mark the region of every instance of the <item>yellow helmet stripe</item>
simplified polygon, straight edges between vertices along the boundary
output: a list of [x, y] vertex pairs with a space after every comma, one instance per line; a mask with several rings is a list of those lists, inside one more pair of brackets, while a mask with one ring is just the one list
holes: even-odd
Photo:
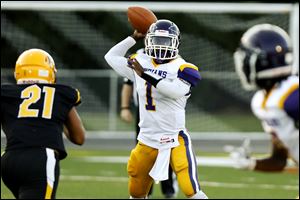
[[182, 71], [186, 68], [190, 68], [194, 69], [198, 71], [198, 67], [194, 66], [196, 65], [186, 63], [182, 65], [181, 65], [179, 69], [181, 70], [179, 71]]
[[270, 97], [272, 92], [274, 91], [274, 86], [266, 95], [264, 98], [264, 99], [261, 106], [263, 108], [261, 109], [266, 109], [267, 102], [269, 98]]
[[299, 84], [297, 83], [295, 84], [293, 84], [288, 90], [280, 99], [278, 104], [279, 108], [283, 108], [284, 107], [284, 103], [288, 96], [298, 88], [299, 88]]

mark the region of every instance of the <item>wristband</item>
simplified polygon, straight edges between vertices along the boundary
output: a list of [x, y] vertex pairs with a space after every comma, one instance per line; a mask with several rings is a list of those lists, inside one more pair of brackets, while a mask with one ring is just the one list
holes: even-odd
[[132, 37], [136, 42], [142, 39], [142, 38], [135, 37], [135, 35], [133, 34], [129, 36]]
[[149, 83], [156, 88], [157, 85], [160, 80], [162, 80], [162, 78], [157, 80], [157, 79], [143, 72], [141, 75], [141, 79], [142, 78], [148, 82]]
[[128, 109], [129, 111], [130, 107], [121, 107], [121, 110]]

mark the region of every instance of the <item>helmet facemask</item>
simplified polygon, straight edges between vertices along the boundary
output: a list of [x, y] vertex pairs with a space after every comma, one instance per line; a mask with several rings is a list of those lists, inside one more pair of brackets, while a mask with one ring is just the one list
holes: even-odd
[[145, 41], [145, 50], [147, 55], [151, 57], [156, 59], [161, 60], [173, 59], [177, 57], [178, 53], [178, 45], [179, 47], [178, 37], [175, 35], [167, 34], [169, 35], [160, 34], [150, 33], [146, 36]]
[[242, 85], [244, 89], [249, 91], [257, 88], [256, 83], [256, 71], [255, 64], [257, 56], [257, 54], [252, 54], [252, 56], [249, 55], [251, 54], [247, 54], [245, 50], [239, 49], [234, 53], [234, 57], [235, 69], [240, 79]]
[[179, 48], [179, 39], [178, 35], [172, 34], [169, 33], [169, 31], [163, 30], [155, 30], [154, 32], [150, 32], [146, 35], [145, 40], [145, 53], [149, 56], [155, 59], [160, 60], [167, 60], [176, 58], [178, 55], [179, 51], [178, 46]]

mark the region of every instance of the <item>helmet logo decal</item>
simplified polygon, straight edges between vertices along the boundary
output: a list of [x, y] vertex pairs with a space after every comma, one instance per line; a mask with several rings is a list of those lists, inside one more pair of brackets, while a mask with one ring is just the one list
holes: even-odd
[[38, 70], [38, 75], [42, 77], [48, 77], [49, 75], [49, 71], [45, 70]]
[[274, 48], [277, 50], [275, 51], [279, 53], [282, 52], [282, 47], [279, 45], [278, 45]]
[[169, 32], [165, 30], [157, 30], [156, 29], [155, 34], [168, 36]]
[[45, 61], [49, 66], [53, 66], [53, 63], [51, 59], [47, 56], [45, 57]]

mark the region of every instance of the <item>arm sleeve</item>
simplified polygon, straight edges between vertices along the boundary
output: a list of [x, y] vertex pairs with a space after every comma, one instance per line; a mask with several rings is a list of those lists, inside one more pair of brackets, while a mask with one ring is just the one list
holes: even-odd
[[188, 94], [189, 94], [191, 85], [177, 78], [173, 80], [163, 79], [162, 80], [158, 82], [157, 87], [156, 87], [159, 92], [164, 95], [171, 98], [176, 99], [180, 98]]
[[182, 97], [186, 95], [190, 92], [190, 88], [192, 86], [188, 83], [178, 78], [174, 79], [175, 80], [163, 79], [155, 74], [153, 74], [149, 72], [144, 72], [141, 77], [154, 86], [158, 91], [160, 93], [170, 98], [177, 99]]
[[171, 81], [167, 79], [163, 79], [157, 83], [157, 89], [163, 94], [172, 98], [176, 99], [184, 96], [190, 93], [191, 87], [195, 87], [201, 79], [201, 77], [197, 67], [195, 65], [188, 63], [184, 63], [186, 64], [181, 65], [178, 71], [178, 78]]
[[120, 42], [114, 46], [108, 51], [104, 57], [107, 63], [120, 75], [129, 79], [133, 81], [134, 79], [134, 73], [132, 69], [128, 67], [127, 66], [127, 59], [125, 56], [125, 55], [130, 48], [134, 45], [135, 45], [136, 41], [131, 37], [127, 37], [127, 38]]

